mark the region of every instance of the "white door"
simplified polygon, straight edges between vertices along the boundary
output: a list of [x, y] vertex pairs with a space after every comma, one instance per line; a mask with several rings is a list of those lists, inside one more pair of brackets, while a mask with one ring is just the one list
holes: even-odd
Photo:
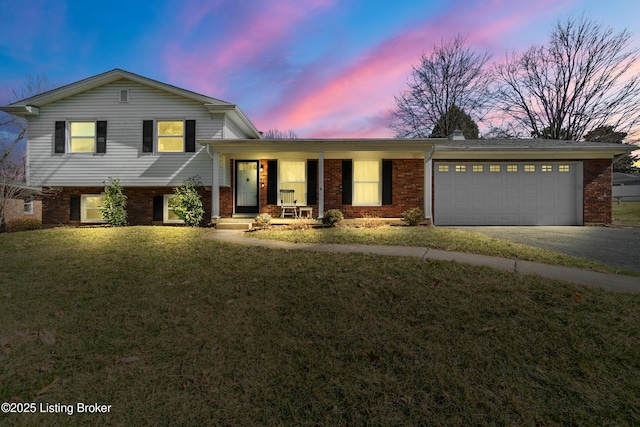
[[574, 162], [493, 162], [489, 163], [471, 162], [434, 162], [434, 225], [582, 225], [582, 181], [581, 164]]
[[258, 161], [252, 161], [236, 161], [236, 200], [235, 213], [258, 213]]

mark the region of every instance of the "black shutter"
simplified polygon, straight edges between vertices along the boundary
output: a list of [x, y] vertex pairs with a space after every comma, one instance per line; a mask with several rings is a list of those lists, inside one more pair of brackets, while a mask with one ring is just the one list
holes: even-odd
[[318, 170], [318, 160], [307, 160], [307, 205], [313, 205], [317, 204], [317, 184], [318, 178], [317, 174]]
[[195, 120], [186, 120], [185, 139], [185, 152], [195, 152], [196, 142], [196, 134], [195, 130], [196, 122]]
[[78, 195], [74, 195], [70, 196], [70, 220], [79, 220], [81, 219], [80, 208], [80, 196]]
[[352, 204], [352, 195], [353, 177], [353, 173], [352, 171], [353, 167], [352, 160], [342, 160], [342, 205], [348, 205]]
[[96, 152], [99, 153], [106, 153], [107, 137], [107, 121], [97, 121], [96, 126], [96, 133], [97, 137]]
[[382, 205], [392, 205], [392, 160], [382, 160]]
[[164, 196], [162, 195], [157, 195], [153, 197], [153, 221], [163, 221], [164, 201]]
[[153, 152], [153, 120], [143, 120], [143, 152], [148, 152], [149, 153]]
[[277, 160], [268, 160], [267, 165], [267, 204], [278, 204], [277, 187]]
[[65, 121], [56, 121], [55, 124], [54, 150], [55, 153], [65, 153]]

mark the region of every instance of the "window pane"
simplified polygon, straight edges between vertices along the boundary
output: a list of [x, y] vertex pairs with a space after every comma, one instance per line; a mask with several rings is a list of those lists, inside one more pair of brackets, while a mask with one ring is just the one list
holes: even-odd
[[95, 142], [94, 138], [71, 138], [71, 152], [94, 152]]
[[183, 137], [177, 138], [170, 138], [164, 137], [166, 138], [158, 138], [158, 152], [183, 152]]
[[84, 196], [84, 203], [85, 207], [90, 208], [98, 208], [102, 206], [103, 197], [101, 196]]
[[490, 172], [500, 172], [501, 170], [501, 166], [499, 165], [490, 165]]
[[103, 216], [101, 211], [100, 209], [92, 208], [87, 208], [86, 211], [86, 220], [103, 220]]
[[355, 183], [354, 185], [353, 204], [379, 204], [379, 183]]
[[184, 121], [158, 121], [158, 136], [180, 136], [184, 135], [183, 129], [184, 127]]
[[438, 171], [441, 172], [449, 172], [449, 166], [447, 165], [439, 165], [438, 167]]
[[473, 172], [483, 172], [484, 168], [483, 169], [483, 165], [473, 165]]
[[71, 137], [91, 137], [95, 136], [95, 122], [71, 122]]
[[456, 172], [466, 172], [466, 165], [456, 165]]
[[379, 181], [379, 173], [380, 175], [379, 162], [377, 161], [353, 161], [354, 171], [354, 181]]
[[281, 182], [288, 182], [292, 181], [305, 182], [305, 161], [280, 161], [280, 178]]
[[169, 207], [167, 212], [168, 220], [180, 220], [179, 216], [174, 212], [173, 208]]

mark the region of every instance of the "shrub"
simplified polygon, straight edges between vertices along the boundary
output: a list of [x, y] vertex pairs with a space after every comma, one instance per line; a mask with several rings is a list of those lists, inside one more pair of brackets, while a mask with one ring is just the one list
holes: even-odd
[[36, 218], [21, 218], [7, 221], [6, 226], [6, 232], [18, 232], [23, 231], [40, 229], [42, 225], [41, 220]]
[[262, 228], [269, 228], [271, 224], [272, 216], [266, 213], [261, 213], [263, 214], [258, 215], [255, 219], [256, 224]]
[[424, 213], [420, 208], [412, 208], [407, 210], [402, 213], [402, 220], [406, 222], [411, 226], [416, 226], [420, 224], [425, 218]]
[[109, 178], [110, 183], [105, 185], [103, 203], [101, 210], [104, 219], [112, 226], [122, 226], [126, 225], [127, 219], [126, 205], [127, 201], [127, 196], [123, 194], [121, 185], [118, 178]]
[[195, 176], [187, 179], [178, 187], [174, 188], [174, 192], [175, 196], [171, 198], [170, 204], [177, 216], [184, 221], [187, 226], [198, 226], [204, 217], [204, 210], [202, 200], [200, 193], [202, 186], [199, 176]]
[[344, 219], [342, 212], [336, 209], [331, 209], [327, 211], [326, 211], [322, 219], [322, 223], [325, 225], [328, 225], [332, 227], [336, 226], [336, 225]]

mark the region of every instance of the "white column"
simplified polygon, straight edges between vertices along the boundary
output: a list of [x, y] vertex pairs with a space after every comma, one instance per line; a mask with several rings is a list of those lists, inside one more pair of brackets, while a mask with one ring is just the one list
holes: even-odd
[[322, 218], [324, 214], [324, 156], [324, 152], [319, 152], [318, 157], [318, 184], [319, 188], [318, 199], [318, 218]]
[[424, 169], [424, 213], [426, 218], [433, 221], [432, 210], [432, 157], [431, 159], [432, 152], [428, 151], [425, 152]]
[[220, 218], [220, 160], [219, 153], [214, 151], [211, 156], [212, 158], [212, 172], [211, 207], [211, 216], [212, 220]]

